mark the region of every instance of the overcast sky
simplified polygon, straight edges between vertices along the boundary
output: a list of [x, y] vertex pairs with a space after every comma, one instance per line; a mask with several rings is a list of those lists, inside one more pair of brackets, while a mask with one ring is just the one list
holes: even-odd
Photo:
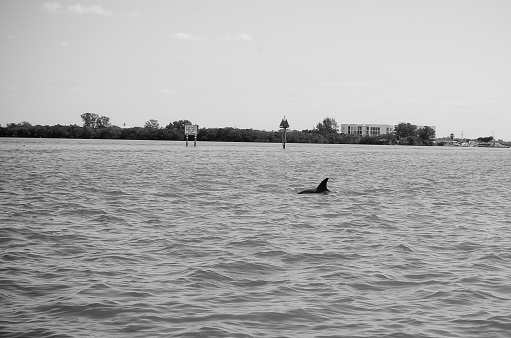
[[60, 0], [54, 1], [0, 0], [0, 124], [27, 121], [33, 124], [82, 124], [80, 114], [90, 112], [110, 117], [113, 125], [142, 126], [150, 119], [157, 119], [162, 127], [172, 121], [187, 119], [203, 127], [231, 127], [276, 130], [285, 114], [292, 129], [311, 129], [326, 117], [334, 117], [338, 123], [363, 123], [396, 124], [400, 122], [436, 126], [439, 138], [453, 133], [457, 136], [473, 137], [493, 135], [511, 141], [511, 1], [507, 0], [345, 0], [331, 1], [267, 0], [180, 0]]

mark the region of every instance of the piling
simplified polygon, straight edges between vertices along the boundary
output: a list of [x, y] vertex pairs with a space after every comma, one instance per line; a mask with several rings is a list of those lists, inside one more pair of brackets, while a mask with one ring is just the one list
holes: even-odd
[[279, 127], [282, 129], [283, 129], [282, 141], [283, 149], [285, 149], [286, 142], [286, 138], [287, 128], [289, 128], [289, 124], [285, 116], [284, 117], [281, 122]]

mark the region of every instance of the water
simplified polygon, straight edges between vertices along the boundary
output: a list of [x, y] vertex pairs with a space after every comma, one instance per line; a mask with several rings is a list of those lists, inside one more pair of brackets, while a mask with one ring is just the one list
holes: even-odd
[[[24, 139], [0, 139], [0, 303], [0, 337], [508, 337], [511, 330], [511, 223], [511, 151], [507, 149], [288, 144], [286, 151], [279, 144], [199, 143], [195, 149], [178, 142]], [[297, 195], [297, 190], [315, 187], [326, 176], [333, 194]]]

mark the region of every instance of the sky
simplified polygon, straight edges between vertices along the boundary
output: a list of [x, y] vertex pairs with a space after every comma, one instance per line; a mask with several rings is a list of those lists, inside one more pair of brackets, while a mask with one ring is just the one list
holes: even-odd
[[81, 113], [90, 112], [109, 117], [112, 124], [125, 127], [142, 126], [150, 119], [158, 120], [161, 127], [183, 118], [207, 128], [228, 127], [278, 130], [281, 119], [286, 115], [291, 129], [300, 130], [313, 128], [326, 117], [333, 117], [338, 124], [396, 124], [402, 122], [436, 127], [438, 138], [454, 133], [456, 137], [474, 138], [493, 135], [496, 139], [511, 140], [511, 0], [309, 0], [56, 0], [0, 0], [0, 124], [28, 122], [34, 125], [82, 124]]

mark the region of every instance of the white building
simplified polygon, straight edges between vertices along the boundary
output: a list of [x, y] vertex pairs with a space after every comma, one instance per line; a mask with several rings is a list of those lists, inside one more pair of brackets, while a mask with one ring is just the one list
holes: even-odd
[[[375, 136], [389, 134], [393, 133], [396, 125], [381, 124], [341, 124], [341, 133], [346, 134], [352, 134], [364, 136]], [[417, 129], [421, 129], [425, 126], [420, 125], [416, 125]], [[431, 128], [436, 132], [436, 126], [428, 126]]]
[[364, 136], [375, 136], [385, 134], [391, 134], [394, 130], [395, 125], [381, 124], [341, 124], [341, 133], [346, 134], [354, 134]]

